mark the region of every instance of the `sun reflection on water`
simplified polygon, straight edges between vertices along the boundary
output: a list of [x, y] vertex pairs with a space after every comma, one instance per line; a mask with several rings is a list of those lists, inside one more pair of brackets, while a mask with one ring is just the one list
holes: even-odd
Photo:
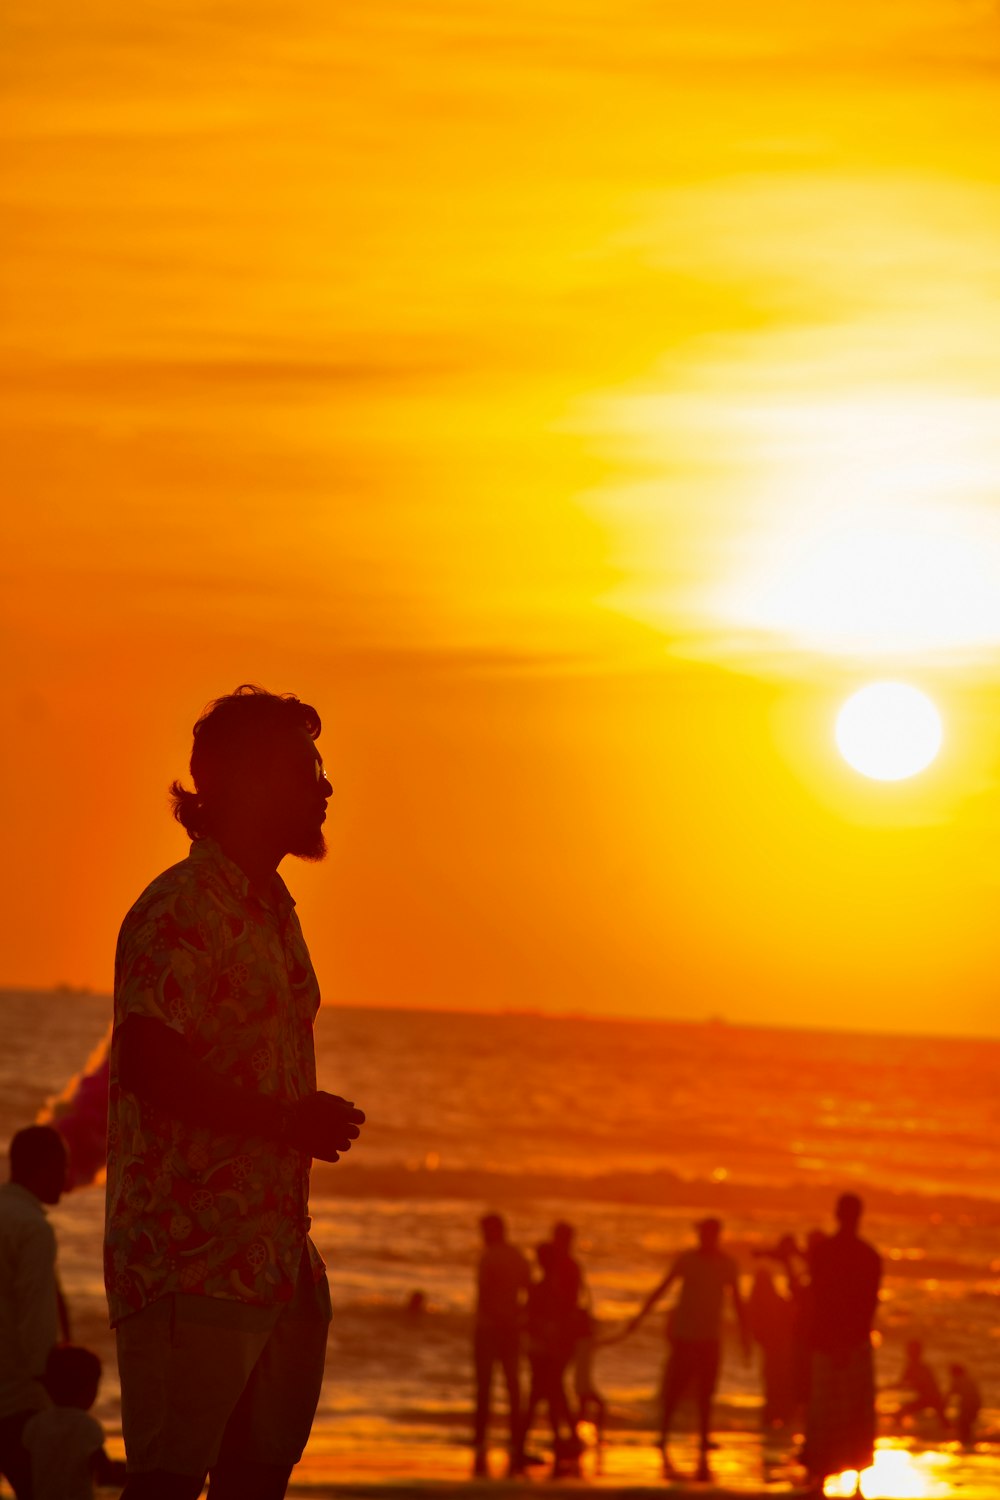
[[[954, 1488], [946, 1476], [953, 1463], [949, 1455], [941, 1452], [914, 1454], [901, 1449], [884, 1448], [877, 1451], [873, 1465], [861, 1474], [861, 1493], [868, 1500], [944, 1500], [954, 1494]], [[857, 1473], [850, 1470], [829, 1480], [825, 1490], [826, 1497], [850, 1497], [856, 1494]]]

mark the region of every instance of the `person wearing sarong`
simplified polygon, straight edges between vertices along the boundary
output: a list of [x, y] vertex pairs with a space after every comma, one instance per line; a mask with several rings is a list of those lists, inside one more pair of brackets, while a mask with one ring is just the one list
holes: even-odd
[[860, 1473], [873, 1463], [875, 1438], [875, 1386], [871, 1336], [872, 1325], [878, 1302], [882, 1268], [880, 1254], [858, 1234], [863, 1201], [851, 1192], [839, 1197], [835, 1210], [838, 1226], [836, 1233], [816, 1240], [810, 1254], [812, 1310], [810, 1335], [810, 1384], [805, 1443], [802, 1456], [815, 1495], [821, 1495], [826, 1477], [846, 1471], [857, 1471], [860, 1494]]

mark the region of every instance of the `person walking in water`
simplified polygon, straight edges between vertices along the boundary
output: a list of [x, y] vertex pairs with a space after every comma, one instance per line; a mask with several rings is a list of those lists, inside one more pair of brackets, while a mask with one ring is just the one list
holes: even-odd
[[675, 1473], [668, 1454], [669, 1434], [676, 1408], [689, 1388], [693, 1386], [697, 1405], [700, 1453], [697, 1478], [710, 1478], [711, 1415], [720, 1362], [722, 1312], [727, 1291], [731, 1298], [740, 1331], [744, 1359], [749, 1359], [752, 1346], [744, 1306], [740, 1293], [736, 1262], [720, 1248], [722, 1225], [718, 1218], [710, 1217], [697, 1222], [698, 1247], [682, 1252], [620, 1336], [624, 1337], [632, 1332], [676, 1282], [681, 1289], [668, 1319], [669, 1353], [663, 1377], [660, 1442], [665, 1476]]
[[812, 1295], [810, 1338], [810, 1383], [803, 1462], [807, 1470], [812, 1494], [820, 1497], [827, 1477], [852, 1469], [857, 1472], [859, 1494], [861, 1472], [873, 1463], [875, 1436], [875, 1386], [871, 1331], [879, 1297], [882, 1268], [880, 1255], [858, 1233], [863, 1211], [862, 1201], [855, 1193], [844, 1193], [836, 1202], [837, 1232], [813, 1239], [810, 1254], [810, 1280]]
[[566, 1267], [560, 1264], [560, 1255], [552, 1241], [536, 1245], [536, 1256], [541, 1276], [530, 1287], [527, 1309], [527, 1338], [530, 1373], [530, 1387], [518, 1445], [517, 1470], [524, 1468], [529, 1435], [539, 1406], [544, 1403], [547, 1409], [553, 1444], [553, 1477], [565, 1477], [576, 1456], [574, 1448], [575, 1427], [565, 1387], [565, 1372], [573, 1351], [577, 1333], [575, 1303], [567, 1303]]
[[331, 789], [315, 743], [322, 727], [314, 707], [246, 685], [209, 706], [195, 726], [191, 766], [194, 792], [173, 783], [174, 813], [193, 840], [188, 857], [154, 880], [125, 917], [117, 946], [110, 1068], [105, 1273], [111, 1320], [116, 1331], [128, 1473], [125, 1500], [196, 1500], [209, 1472], [214, 1500], [280, 1500], [309, 1435], [322, 1381], [330, 1308], [324, 1265], [307, 1232], [311, 1158], [335, 1162], [357, 1137], [364, 1117], [348, 1100], [317, 1090], [313, 1033], [320, 992], [291, 897], [276, 868], [286, 854], [317, 861], [326, 854], [322, 826]]
[[67, 1169], [66, 1149], [59, 1134], [52, 1127], [33, 1125], [16, 1132], [9, 1146], [10, 1178], [0, 1189], [0, 1474], [8, 1480], [18, 1500], [31, 1500], [31, 1461], [22, 1436], [30, 1417], [50, 1404], [42, 1383], [48, 1358], [58, 1336], [58, 1297], [56, 1273], [56, 1239], [44, 1208], [58, 1204], [64, 1188]]
[[518, 1467], [521, 1420], [520, 1357], [520, 1323], [531, 1280], [529, 1263], [521, 1251], [507, 1240], [505, 1222], [498, 1213], [489, 1213], [479, 1221], [484, 1246], [478, 1262], [476, 1311], [473, 1346], [476, 1393], [474, 1439], [474, 1472], [477, 1477], [489, 1477], [487, 1450], [494, 1368], [499, 1364], [506, 1386], [508, 1398], [509, 1438], [509, 1461], [512, 1471]]

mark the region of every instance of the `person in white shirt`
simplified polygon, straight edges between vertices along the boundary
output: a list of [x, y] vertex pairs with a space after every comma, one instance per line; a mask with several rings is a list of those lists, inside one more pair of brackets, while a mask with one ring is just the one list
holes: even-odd
[[681, 1253], [664, 1279], [655, 1287], [622, 1335], [632, 1332], [675, 1282], [680, 1282], [680, 1293], [668, 1319], [669, 1354], [663, 1378], [660, 1446], [666, 1475], [674, 1473], [666, 1450], [674, 1411], [690, 1386], [694, 1387], [698, 1411], [700, 1458], [697, 1477], [702, 1480], [709, 1478], [708, 1454], [711, 1447], [711, 1408], [719, 1369], [722, 1313], [726, 1291], [730, 1293], [740, 1330], [744, 1358], [748, 1360], [751, 1346], [744, 1305], [740, 1295], [737, 1263], [720, 1249], [722, 1222], [713, 1216], [697, 1223], [698, 1247]]
[[124, 1485], [127, 1476], [124, 1463], [110, 1459], [104, 1448], [104, 1434], [100, 1423], [89, 1413], [97, 1397], [102, 1370], [101, 1361], [94, 1352], [76, 1345], [64, 1344], [53, 1347], [46, 1364], [45, 1387], [53, 1405], [28, 1417], [21, 1439], [30, 1458], [33, 1500], [94, 1500], [94, 1485]]
[[0, 1188], [0, 1472], [9, 1482], [18, 1500], [32, 1500], [29, 1458], [22, 1442], [23, 1428], [32, 1415], [49, 1404], [42, 1382], [48, 1356], [56, 1341], [58, 1330], [55, 1236], [43, 1206], [58, 1203], [66, 1181], [66, 1149], [58, 1133], [49, 1126], [30, 1126], [16, 1133], [9, 1146], [10, 1180]]

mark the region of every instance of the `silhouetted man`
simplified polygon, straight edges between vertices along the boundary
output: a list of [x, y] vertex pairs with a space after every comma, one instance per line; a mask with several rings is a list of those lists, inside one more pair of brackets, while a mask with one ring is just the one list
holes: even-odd
[[[566, 1391], [566, 1374], [580, 1342], [589, 1327], [589, 1294], [582, 1266], [572, 1253], [576, 1230], [569, 1222], [560, 1220], [553, 1225], [550, 1268], [553, 1322], [550, 1349], [554, 1364], [552, 1379], [557, 1408], [566, 1412], [569, 1435], [566, 1443], [556, 1443], [553, 1477], [572, 1477], [579, 1474], [579, 1460], [582, 1449], [577, 1432], [578, 1415], [572, 1414]], [[591, 1377], [591, 1395], [600, 1400], [599, 1393], [593, 1390]], [[582, 1375], [588, 1375], [585, 1363]]]
[[864, 1206], [857, 1194], [845, 1193], [838, 1199], [835, 1210], [838, 1228], [835, 1234], [811, 1241], [810, 1268], [812, 1299], [810, 1338], [810, 1388], [803, 1459], [816, 1495], [821, 1495], [826, 1477], [853, 1469], [859, 1474], [873, 1463], [875, 1435], [875, 1389], [871, 1329], [878, 1302], [882, 1262], [876, 1250], [857, 1233]]
[[519, 1365], [520, 1353], [520, 1324], [523, 1302], [531, 1281], [529, 1264], [523, 1254], [507, 1240], [504, 1221], [499, 1214], [491, 1213], [481, 1218], [480, 1225], [484, 1246], [478, 1264], [474, 1352], [476, 1399], [474, 1442], [476, 1475], [484, 1477], [488, 1474], [487, 1445], [494, 1366], [500, 1366], [508, 1393], [511, 1468], [517, 1467], [520, 1430], [521, 1399]]
[[344, 1099], [316, 1090], [313, 1025], [320, 994], [291, 896], [276, 870], [286, 853], [316, 861], [326, 854], [322, 826], [331, 789], [317, 750], [320, 716], [300, 700], [246, 686], [210, 705], [195, 727], [191, 767], [195, 791], [173, 784], [174, 813], [193, 839], [189, 856], [153, 881], [124, 919], [116, 956], [114, 1029], [111, 1048], [105, 1269], [111, 1319], [116, 1328], [128, 1470], [127, 1500], [195, 1500], [209, 1471], [213, 1500], [280, 1500], [308, 1437], [322, 1381], [330, 1307], [324, 1264], [309, 1237], [308, 1194], [311, 1157], [335, 1162], [357, 1136], [363, 1115]]
[[665, 1278], [656, 1286], [624, 1333], [632, 1332], [675, 1282], [680, 1282], [680, 1292], [667, 1324], [670, 1348], [663, 1379], [660, 1445], [665, 1473], [673, 1472], [668, 1453], [669, 1433], [674, 1413], [686, 1391], [693, 1385], [697, 1404], [700, 1447], [698, 1478], [708, 1478], [708, 1455], [711, 1445], [711, 1409], [719, 1370], [721, 1350], [721, 1322], [726, 1291], [730, 1294], [740, 1330], [744, 1358], [749, 1358], [751, 1345], [744, 1305], [740, 1295], [737, 1263], [720, 1249], [722, 1223], [712, 1216], [697, 1223], [698, 1247], [681, 1253]]
[[64, 1188], [67, 1168], [66, 1148], [56, 1130], [46, 1126], [30, 1126], [16, 1133], [9, 1147], [10, 1179], [0, 1189], [0, 1473], [9, 1481], [18, 1500], [31, 1500], [31, 1460], [22, 1442], [22, 1430], [33, 1414], [49, 1405], [42, 1382], [48, 1356], [58, 1337], [58, 1326], [55, 1237], [43, 1206], [57, 1204]]
[[559, 1288], [559, 1294], [567, 1309], [567, 1318], [572, 1322], [580, 1307], [585, 1304], [587, 1293], [582, 1267], [572, 1253], [575, 1236], [575, 1227], [566, 1221], [557, 1221], [552, 1228], [552, 1271]]

